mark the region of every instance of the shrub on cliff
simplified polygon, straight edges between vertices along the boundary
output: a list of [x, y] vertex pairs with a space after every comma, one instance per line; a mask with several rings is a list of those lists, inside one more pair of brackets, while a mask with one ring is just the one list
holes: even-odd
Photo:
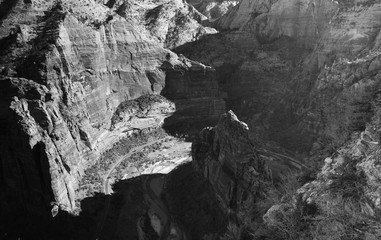
[[381, 235], [381, 229], [380, 216], [379, 212], [367, 195], [369, 188], [366, 176], [362, 169], [358, 167], [358, 163], [362, 160], [352, 155], [343, 154], [333, 160], [329, 159], [316, 180], [305, 185], [297, 190], [291, 199], [271, 207], [264, 217], [267, 227], [267, 237], [275, 239], [292, 239], [335, 240], [380, 239]]

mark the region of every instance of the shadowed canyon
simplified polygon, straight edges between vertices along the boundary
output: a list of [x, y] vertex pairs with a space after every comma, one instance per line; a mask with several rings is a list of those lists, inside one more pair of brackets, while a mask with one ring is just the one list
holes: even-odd
[[0, 239], [111, 239], [152, 240], [156, 239], [201, 240], [336, 240], [381, 240], [381, 2], [376, 0], [48, 0], [0, 0]]

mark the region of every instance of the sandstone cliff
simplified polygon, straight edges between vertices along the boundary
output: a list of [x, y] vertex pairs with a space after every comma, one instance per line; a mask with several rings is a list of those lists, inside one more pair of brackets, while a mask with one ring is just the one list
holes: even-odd
[[[175, 51], [216, 68], [220, 87], [227, 92], [227, 105], [236, 112], [239, 117], [247, 123], [252, 131], [268, 140], [277, 142], [283, 146], [294, 151], [309, 152], [312, 147], [317, 148], [316, 139], [328, 139], [324, 135], [331, 130], [321, 129], [321, 121], [337, 121], [331, 113], [337, 110], [331, 109], [339, 104], [330, 104], [342, 91], [328, 87], [323, 90], [321, 82], [330, 70], [348, 62], [348, 66], [359, 65], [362, 60], [376, 56], [379, 48], [379, 23], [378, 23], [380, 3], [372, 1], [280, 1], [243, 1], [216, 22], [223, 31], [217, 35], [206, 37], [199, 41], [177, 48]], [[353, 75], [347, 67], [339, 78], [343, 79]], [[374, 63], [368, 75], [377, 74], [377, 64]], [[368, 71], [364, 70], [361, 78], [367, 78]], [[361, 91], [358, 87], [349, 91]]]
[[181, 0], [159, 0], [161, 1], [146, 0], [137, 2], [133, 1], [118, 0], [116, 1], [109, 1], [105, 4], [112, 9], [118, 14], [130, 21], [143, 33], [148, 37], [159, 43], [160, 45], [170, 49], [179, 46], [188, 42], [194, 41], [207, 34], [213, 34], [217, 32], [215, 29], [201, 25], [201, 22], [207, 18], [192, 6]]
[[[75, 191], [85, 169], [95, 163], [101, 154], [115, 143], [139, 129], [159, 127], [163, 124], [163, 120], [175, 111], [175, 104], [161, 97], [151, 97], [161, 93], [167, 82], [171, 84], [176, 81], [170, 76], [177, 77], [165, 65], [170, 64], [172, 68], [181, 71], [186, 77], [182, 85], [184, 104], [186, 100], [199, 102], [201, 98], [213, 99], [219, 104], [210, 106], [203, 110], [193, 112], [187, 116], [199, 115], [214, 117], [225, 110], [217, 87], [195, 94], [203, 86], [216, 86], [216, 81], [211, 68], [183, 58], [179, 60], [177, 55], [161, 47], [157, 40], [161, 35], [153, 35], [149, 37], [130, 21], [116, 14], [113, 9], [93, 1], [52, 1], [18, 1], [13, 4], [8, 1], [2, 1], [0, 6], [10, 6], [1, 13], [0, 50], [1, 54], [0, 64], [1, 76], [1, 114], [0, 118], [2, 123], [1, 142], [2, 201], [5, 219], [13, 214], [22, 216], [22, 212], [30, 212], [47, 218], [53, 203], [68, 211], [74, 211]], [[144, 95], [148, 97], [136, 101], [130, 101]], [[173, 92], [165, 90], [169, 98]], [[187, 30], [187, 24], [182, 27]]]
[[[375, 183], [380, 176], [377, 165], [379, 150], [379, 56], [380, 38], [379, 17], [381, 4], [377, 1], [243, 1], [218, 20], [219, 27], [229, 30], [175, 50], [179, 52], [215, 67], [221, 74], [218, 79], [221, 87], [227, 92], [227, 104], [250, 126], [250, 137], [261, 136], [262, 140], [272, 140], [289, 149], [308, 152], [307, 157], [309, 163], [320, 167], [325, 158], [325, 163], [316, 180], [300, 188], [293, 200], [282, 199], [283, 204], [274, 205], [264, 217], [271, 229], [285, 239], [326, 239], [330, 237], [340, 239], [376, 239], [380, 237], [378, 188]], [[217, 194], [224, 196], [216, 189]]]
[[225, 15], [227, 13], [241, 1], [239, 0], [222, 0], [224, 1], [218, 0], [187, 0], [187, 2], [193, 6], [208, 18], [208, 21], [213, 22], [218, 19]]
[[[225, 101], [250, 128], [238, 121], [232, 113], [227, 114], [216, 128], [203, 130], [201, 141], [194, 143], [193, 150], [195, 166], [209, 181], [223, 209], [234, 219], [245, 203], [255, 198], [266, 184], [267, 172], [265, 164], [251, 144], [253, 139], [271, 146], [275, 143], [294, 152], [301, 152], [310, 165], [319, 165], [329, 155], [322, 172], [315, 181], [304, 186], [294, 202], [272, 208], [266, 219], [271, 225], [279, 209], [300, 214], [299, 209], [316, 208], [319, 217], [338, 207], [324, 208], [328, 202], [341, 203], [333, 192], [343, 190], [341, 185], [350, 184], [340, 198], [353, 205], [353, 199], [359, 200], [353, 215], [363, 214], [372, 231], [364, 230], [357, 221], [350, 228], [376, 238], [379, 226], [370, 220], [378, 216], [380, 206], [378, 165], [380, 116], [379, 110], [380, 35], [381, 2], [371, 0], [351, 1], [295, 0], [189, 1], [194, 7], [182, 1], [80, 1], [71, 0], [57, 1], [32, 0], [28, 1], [1, 0], [0, 5], [0, 92], [1, 151], [0, 158], [2, 219], [15, 224], [28, 212], [42, 220], [47, 220], [52, 203], [71, 212], [74, 208], [75, 190], [84, 171], [107, 149], [136, 130], [180, 123], [186, 125], [214, 120], [225, 111]], [[208, 18], [221, 31], [218, 35], [215, 30], [200, 25]], [[348, 226], [334, 218], [337, 227], [345, 230]], [[319, 230], [332, 218], [328, 221], [310, 225]], [[162, 47], [174, 48], [178, 55]], [[156, 95], [164, 95], [168, 100]]]
[[200, 134], [200, 138], [193, 143], [192, 148], [193, 166], [209, 181], [220, 204], [226, 215], [235, 216], [243, 206], [245, 201], [250, 202], [256, 201], [263, 191], [268, 183], [269, 177], [269, 173], [265, 163], [259, 156], [257, 151], [249, 139], [249, 130], [246, 124], [238, 120], [232, 111], [230, 111], [222, 117], [216, 127], [203, 129]]

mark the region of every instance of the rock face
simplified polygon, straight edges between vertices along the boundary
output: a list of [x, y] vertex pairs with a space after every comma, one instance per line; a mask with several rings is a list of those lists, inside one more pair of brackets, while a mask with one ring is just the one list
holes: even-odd
[[[326, 120], [334, 122], [332, 100], [342, 90], [333, 90], [329, 87], [322, 90], [321, 81], [333, 67], [344, 64], [344, 58], [353, 63], [360, 59], [367, 59], [377, 55], [379, 47], [379, 23], [374, 19], [378, 19], [380, 4], [373, 1], [364, 1], [352, 3], [345, 1], [261, 1], [243, 1], [216, 22], [220, 28], [229, 30], [218, 35], [205, 38], [199, 42], [178, 48], [176, 51], [196, 60], [212, 66], [217, 70], [221, 88], [227, 92], [227, 105], [242, 119], [249, 124], [251, 130], [268, 140], [274, 141], [289, 149], [299, 151], [310, 151], [317, 139], [327, 139], [322, 130], [320, 123]], [[377, 65], [373, 64], [373, 69], [371, 75], [377, 72]], [[343, 79], [349, 77], [342, 73], [339, 78]], [[368, 71], [363, 69], [364, 79]], [[361, 63], [359, 62], [347, 66], [354, 66]]]
[[249, 138], [249, 130], [246, 124], [238, 120], [232, 111], [230, 111], [222, 117], [216, 127], [212, 128], [205, 128], [200, 134], [200, 139], [195, 141], [192, 146], [193, 165], [210, 183], [218, 200], [226, 214], [237, 213], [243, 205], [243, 201], [254, 201], [258, 197], [265, 187], [268, 177], [268, 171], [265, 163], [258, 155]]
[[[186, 77], [183, 90], [189, 93], [200, 91], [201, 86], [216, 86], [216, 81], [212, 71], [208, 67], [208, 73], [201, 78], [200, 64], [184, 59], [180, 62], [174, 53], [161, 47], [155, 39], [162, 36], [154, 35], [149, 38], [139, 30], [138, 26], [114, 13], [111, 9], [94, 1], [80, 2], [67, 0], [55, 3], [34, 0], [36, 1], [18, 1], [1, 15], [2, 26], [0, 34], [0, 49], [2, 56], [0, 60], [1, 108], [1, 148], [2, 198], [15, 201], [2, 200], [4, 209], [10, 210], [5, 215], [34, 209], [36, 215], [45, 215], [51, 210], [50, 201], [58, 204], [62, 209], [70, 211], [74, 209], [75, 191], [84, 169], [93, 164], [105, 150], [137, 129], [158, 127], [163, 123], [163, 119], [174, 112], [175, 108], [174, 104], [158, 95], [168, 83], [173, 84], [177, 76], [164, 66], [171, 58], [173, 69], [180, 69]], [[219, 103], [215, 110], [212, 105], [202, 113], [205, 118], [209, 114], [213, 117], [224, 109], [224, 104], [214, 87], [212, 91], [185, 95], [189, 101], [200, 102], [199, 98], [213, 99]], [[2, 6], [10, 1], [2, 1]], [[17, 209], [22, 205], [25, 209]], [[171, 91], [166, 91], [170, 97]]]
[[207, 118], [217, 121], [221, 114], [225, 113], [225, 103], [223, 99], [224, 95], [220, 89], [216, 77], [215, 69], [200, 63], [187, 59], [182, 55], [177, 59], [170, 59], [164, 63], [161, 67], [166, 73], [166, 85], [162, 92], [163, 95], [175, 103], [177, 111], [174, 115], [166, 120], [166, 125], [174, 124], [178, 125], [183, 122], [188, 123], [197, 124], [197, 122], [203, 122]]
[[[219, 84], [227, 93], [228, 107], [236, 111], [238, 116], [248, 122], [252, 133], [262, 133], [269, 140], [276, 141], [286, 148], [309, 153], [310, 161], [318, 165], [326, 158], [324, 165], [316, 180], [301, 187], [293, 200], [273, 206], [263, 218], [270, 228], [281, 232], [280, 236], [292, 239], [326, 239], [331, 238], [362, 239], [377, 239], [381, 237], [379, 223], [380, 203], [378, 184], [380, 174], [378, 170], [379, 142], [379, 105], [380, 39], [379, 19], [381, 4], [377, 1], [279, 1], [243, 1], [216, 22], [220, 27], [229, 31], [177, 49], [176, 51], [208, 64], [221, 71]], [[221, 195], [220, 190], [216, 189], [216, 194]], [[216, 186], [222, 183], [215, 181]]]
[[193, 6], [199, 11], [207, 17], [210, 22], [213, 22], [218, 19], [225, 15], [230, 10], [240, 2], [240, 0], [222, 0], [224, 1], [218, 0], [187, 0], [187, 2]]
[[192, 6], [181, 0], [159, 0], [161, 1], [146, 0], [137, 2], [133, 1], [117, 0], [107, 1], [106, 5], [115, 10], [116, 12], [130, 21], [144, 33], [166, 48], [173, 48], [189, 42], [197, 40], [204, 35], [209, 34], [213, 34], [217, 32], [215, 29], [202, 26], [201, 21], [207, 18], [199, 12]]
[[[74, 210], [75, 190], [85, 169], [94, 163], [105, 150], [137, 129], [157, 127], [164, 123], [170, 125], [183, 120], [185, 124], [217, 118], [225, 109], [225, 101], [250, 127], [239, 121], [232, 112], [224, 116], [217, 127], [203, 130], [200, 140], [193, 145], [194, 166], [208, 179], [223, 209], [234, 218], [244, 202], [250, 201], [260, 194], [267, 181], [267, 168], [251, 144], [250, 137], [260, 136], [264, 142], [273, 141], [290, 150], [301, 152], [312, 159], [323, 159], [330, 155], [317, 179], [300, 189], [296, 203], [315, 205], [325, 214], [331, 210], [323, 208], [328, 202], [340, 203], [333, 190], [343, 190], [342, 185], [350, 184], [341, 197], [350, 203], [358, 199], [355, 213], [364, 214], [370, 218], [378, 217], [380, 206], [378, 158], [380, 137], [380, 53], [381, 39], [380, 28], [381, 2], [370, 0], [352, 1], [294, 0], [189, 1], [194, 7], [183, 1], [160, 0], [128, 1], [74, 0], [52, 1], [40, 0], [18, 1], [2, 0], [0, 4], [0, 126], [0, 151], [1, 219], [15, 226], [33, 221], [21, 219], [26, 212], [44, 221], [52, 207], [50, 203], [68, 211]], [[278, 212], [290, 213], [301, 206], [289, 202], [286, 206], [273, 207], [267, 216], [272, 226], [277, 224], [270, 219]], [[226, 31], [220, 33], [199, 24], [208, 18], [213, 26]], [[376, 229], [380, 228], [375, 223], [367, 222]], [[178, 55], [164, 48], [174, 48]], [[203, 12], [207, 17], [199, 13], [195, 8]], [[378, 238], [375, 230], [371, 234]]]
[[[380, 175], [379, 160], [379, 134], [376, 126], [370, 123], [364, 131], [353, 133], [347, 141], [338, 149], [336, 153], [325, 159], [324, 165], [315, 180], [306, 184], [297, 190], [292, 201], [274, 205], [263, 217], [268, 227], [279, 231], [282, 236], [289, 230], [296, 237], [301, 237], [305, 239], [313, 239], [336, 238], [340, 237], [352, 239], [379, 239], [381, 235], [381, 225], [379, 220], [380, 214], [381, 200], [379, 185]], [[303, 224], [297, 223], [300, 219], [304, 219], [304, 228], [300, 228]]]
[[241, 2], [239, 6], [220, 19], [219, 22], [220, 27], [226, 29], [238, 29], [255, 33], [257, 38], [263, 41], [272, 41], [282, 36], [286, 36], [296, 39], [301, 44], [307, 46], [312, 46], [317, 37], [321, 36], [329, 21], [336, 13], [339, 5], [332, 1], [307, 1], [303, 0], [283, 1], [272, 1], [266, 0], [252, 1], [246, 0]]

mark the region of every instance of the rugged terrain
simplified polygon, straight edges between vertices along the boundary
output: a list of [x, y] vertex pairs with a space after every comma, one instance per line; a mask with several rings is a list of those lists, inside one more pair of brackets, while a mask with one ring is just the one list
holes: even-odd
[[[381, 197], [379, 189], [380, 176], [380, 90], [381, 2], [372, 0], [255, 0], [227, 1], [222, 0], [188, 1], [151, 0], [137, 1], [63, 0], [57, 1], [29, 0], [22, 1], [0, 0], [0, 174], [1, 237], [12, 239], [92, 238], [115, 239], [276, 239], [378, 239], [381, 235], [380, 217]], [[176, 168], [180, 163], [189, 161], [190, 141], [192, 139], [192, 162]], [[191, 201], [197, 195], [197, 204]]]
[[[105, 152], [124, 138], [160, 127], [166, 117], [173, 114], [177, 105], [195, 109], [187, 114], [178, 114], [182, 121], [186, 122], [194, 116], [213, 119], [225, 110], [212, 68], [177, 55], [163, 48], [161, 42], [147, 37], [132, 21], [118, 14], [105, 5], [92, 1], [1, 1], [1, 32], [1, 127], [1, 150], [2, 218], [8, 223], [14, 222], [13, 226], [29, 224], [37, 218], [44, 222], [49, 221], [50, 210], [56, 206], [63, 210], [70, 212], [76, 211], [76, 191], [82, 178], [86, 177], [86, 169], [99, 162]], [[173, 102], [157, 95], [165, 89], [173, 89], [171, 75], [177, 77], [176, 70], [183, 76], [182, 88], [177, 88], [181, 95], [165, 90], [168, 96]], [[206, 103], [204, 108], [198, 110], [195, 106], [200, 101]], [[27, 213], [31, 217], [24, 219], [18, 217]]]

